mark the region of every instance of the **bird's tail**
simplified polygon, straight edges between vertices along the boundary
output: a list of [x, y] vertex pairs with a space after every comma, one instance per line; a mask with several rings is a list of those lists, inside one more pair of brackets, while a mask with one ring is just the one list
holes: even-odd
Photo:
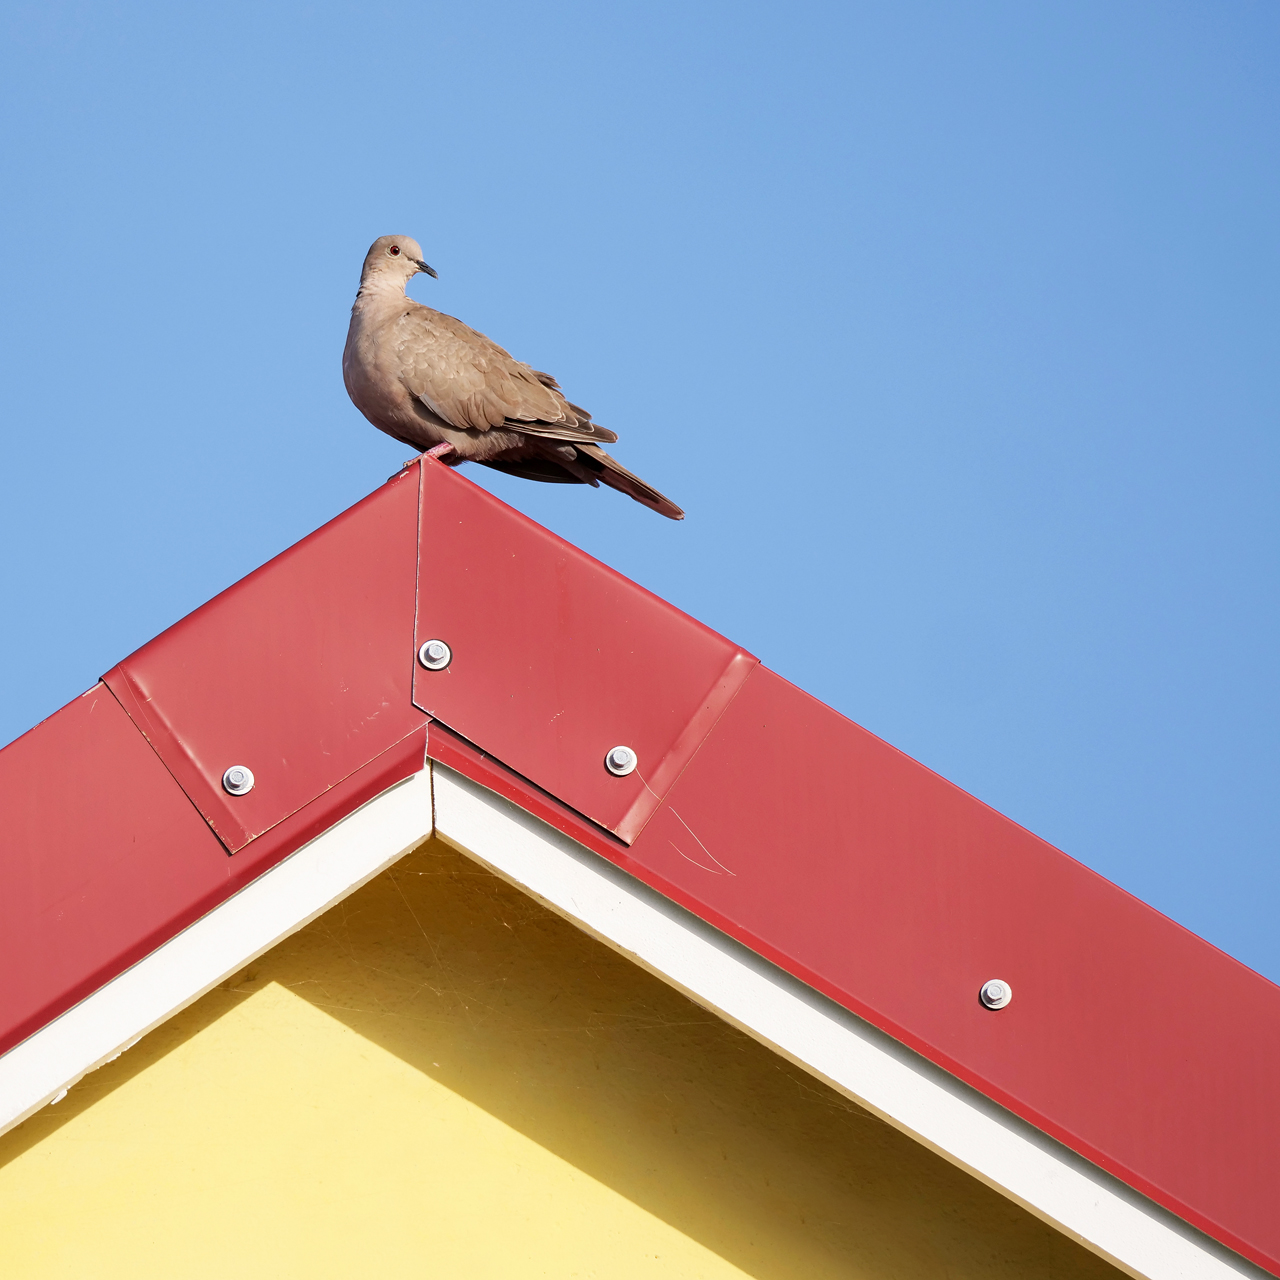
[[637, 476], [624, 468], [599, 445], [575, 442], [574, 446], [581, 464], [601, 482], [629, 496], [638, 502], [673, 520], [684, 519], [684, 511]]

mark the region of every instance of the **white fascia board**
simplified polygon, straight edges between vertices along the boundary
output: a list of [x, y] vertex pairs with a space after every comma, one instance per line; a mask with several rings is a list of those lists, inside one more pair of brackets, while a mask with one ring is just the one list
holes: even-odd
[[304, 846], [45, 1027], [0, 1056], [0, 1134], [64, 1094], [83, 1075], [119, 1055], [147, 1033], [337, 903], [432, 834], [431, 771], [429, 767], [385, 791]]
[[1220, 1280], [1242, 1276], [1266, 1280], [1268, 1274], [879, 1030], [533, 816], [458, 773], [436, 763], [433, 769], [436, 835], [832, 1087], [1133, 1276], [1159, 1280]]

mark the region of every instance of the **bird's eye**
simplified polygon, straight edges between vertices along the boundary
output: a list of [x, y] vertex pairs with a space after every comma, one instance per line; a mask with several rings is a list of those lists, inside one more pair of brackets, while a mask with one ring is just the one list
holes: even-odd
[[390, 255], [395, 256], [399, 255], [401, 252], [399, 246], [391, 245], [388, 251]]

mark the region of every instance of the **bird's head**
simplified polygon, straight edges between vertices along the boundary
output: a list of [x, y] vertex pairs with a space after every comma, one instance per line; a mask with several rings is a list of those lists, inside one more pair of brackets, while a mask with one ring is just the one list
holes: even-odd
[[367, 253], [362, 270], [361, 283], [362, 290], [373, 283], [397, 285], [402, 288], [412, 276], [421, 271], [435, 278], [438, 273], [422, 259], [422, 251], [416, 240], [406, 236], [386, 235], [376, 239]]

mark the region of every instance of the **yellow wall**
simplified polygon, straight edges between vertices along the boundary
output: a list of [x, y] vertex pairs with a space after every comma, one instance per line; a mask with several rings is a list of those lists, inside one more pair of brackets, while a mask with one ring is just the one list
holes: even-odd
[[431, 842], [160, 1029], [0, 1141], [0, 1275], [6, 1280], [345, 1278], [712, 1277], [811, 1280], [840, 1277], [1116, 1277], [1119, 1273], [438, 842]]

